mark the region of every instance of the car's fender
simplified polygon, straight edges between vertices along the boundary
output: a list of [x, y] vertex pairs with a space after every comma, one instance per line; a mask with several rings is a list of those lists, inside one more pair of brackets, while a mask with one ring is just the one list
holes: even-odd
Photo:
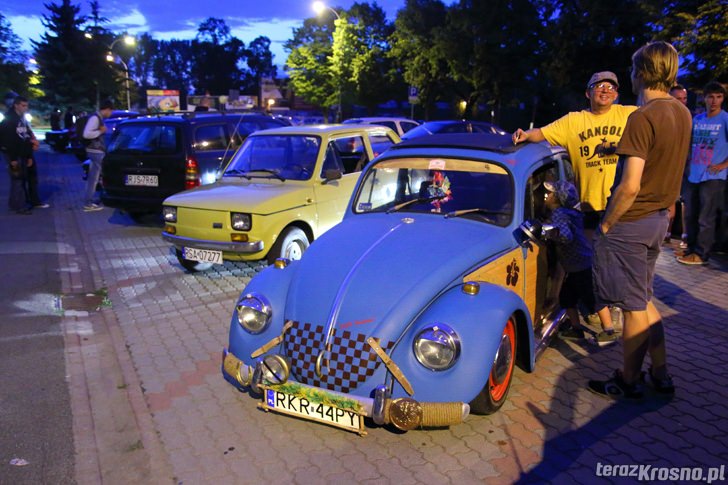
[[236, 307], [240, 297], [253, 293], [264, 296], [272, 310], [271, 322], [265, 330], [259, 334], [253, 335], [244, 330], [238, 322], [237, 315], [237, 307], [233, 311], [229, 334], [229, 351], [246, 364], [253, 365], [255, 360], [250, 357], [254, 351], [275, 337], [280, 335], [285, 324], [284, 311], [290, 282], [297, 270], [298, 261], [291, 261], [285, 268], [278, 268], [274, 265], [267, 267], [252, 279], [235, 302]]
[[[446, 291], [424, 310], [402, 336], [391, 355], [392, 359], [401, 369], [414, 388], [414, 398], [421, 401], [453, 401], [470, 402], [481, 390], [487, 381], [505, 324], [513, 314], [520, 320], [518, 340], [526, 339], [527, 345], [518, 345], [529, 353], [527, 359], [518, 359], [527, 362], [533, 362], [534, 340], [532, 326], [526, 306], [520, 297], [512, 291], [492, 284], [481, 283], [479, 292], [474, 295], [463, 293], [463, 285], [458, 285]], [[413, 349], [414, 340], [421, 331], [436, 323], [446, 324], [458, 334], [461, 346], [460, 357], [452, 367], [443, 371], [433, 371], [420, 364], [416, 358]], [[401, 386], [395, 385], [394, 396], [405, 396]]]

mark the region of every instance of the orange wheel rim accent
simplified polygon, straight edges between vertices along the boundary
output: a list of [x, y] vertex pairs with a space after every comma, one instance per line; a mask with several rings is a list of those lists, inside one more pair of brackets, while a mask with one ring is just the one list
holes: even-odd
[[507, 336], [510, 342], [511, 358], [505, 378], [498, 384], [496, 384], [493, 375], [494, 369], [489, 376], [489, 388], [491, 397], [495, 403], [496, 402], [500, 401], [504, 396], [508, 388], [511, 378], [515, 361], [515, 326], [513, 320], [509, 319], [503, 331], [503, 336]]

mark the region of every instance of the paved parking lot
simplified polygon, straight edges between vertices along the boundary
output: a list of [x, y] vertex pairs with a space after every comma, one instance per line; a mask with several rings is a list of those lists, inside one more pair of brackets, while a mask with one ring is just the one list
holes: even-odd
[[670, 364], [679, 391], [671, 402], [652, 397], [640, 404], [611, 403], [585, 391], [586, 380], [605, 375], [621, 364], [621, 346], [598, 349], [557, 341], [540, 358], [535, 374], [517, 370], [508, 401], [500, 412], [490, 417], [470, 416], [464, 424], [450, 428], [399, 433], [386, 428], [371, 428], [365, 437], [259, 410], [254, 399], [233, 389], [222, 379], [219, 368], [233, 305], [241, 290], [263, 264], [228, 263], [205, 273], [186, 274], [160, 236], [161, 224], [153, 218], [138, 224], [116, 210], [82, 213], [80, 165], [69, 155], [46, 154], [40, 163], [44, 182], [63, 187], [50, 201], [61, 244], [73, 249], [60, 254], [64, 295], [80, 295], [106, 289], [110, 304], [90, 304], [82, 311], [65, 311], [64, 323], [77, 455], [76, 473], [79, 483], [236, 483], [489, 483], [557, 481], [563, 483], [627, 483], [638, 479], [605, 476], [605, 465], [650, 465], [655, 478], [661, 478], [659, 467], [701, 467], [706, 477], [709, 467], [728, 466], [728, 374], [725, 369], [728, 340], [728, 265], [718, 260], [705, 267], [684, 267], [675, 262], [670, 247], [660, 256], [655, 292], [665, 320]]

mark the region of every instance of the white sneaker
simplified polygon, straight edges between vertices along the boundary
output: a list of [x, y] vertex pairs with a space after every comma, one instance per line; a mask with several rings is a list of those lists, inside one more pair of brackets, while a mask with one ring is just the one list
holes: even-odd
[[98, 204], [93, 203], [91, 204], [87, 204], [83, 206], [83, 211], [86, 212], [98, 211], [103, 209], [103, 206]]

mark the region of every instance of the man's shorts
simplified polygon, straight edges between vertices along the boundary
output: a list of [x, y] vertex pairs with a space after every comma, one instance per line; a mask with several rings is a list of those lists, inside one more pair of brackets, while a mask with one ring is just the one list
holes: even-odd
[[559, 294], [559, 303], [562, 308], [576, 308], [580, 302], [582, 303], [590, 315], [595, 312], [595, 297], [593, 289], [593, 282], [592, 271], [591, 267], [584, 270], [566, 274], [564, 281]]
[[597, 309], [606, 306], [615, 306], [627, 311], [643, 311], [653, 295], [653, 282], [655, 265], [669, 222], [667, 209], [663, 209], [635, 221], [621, 222], [615, 224], [606, 235], [599, 230], [595, 233], [594, 242], [593, 277]]
[[583, 215], [583, 225], [585, 230], [589, 230], [593, 231], [596, 230], [605, 212], [606, 211], [582, 211]]

